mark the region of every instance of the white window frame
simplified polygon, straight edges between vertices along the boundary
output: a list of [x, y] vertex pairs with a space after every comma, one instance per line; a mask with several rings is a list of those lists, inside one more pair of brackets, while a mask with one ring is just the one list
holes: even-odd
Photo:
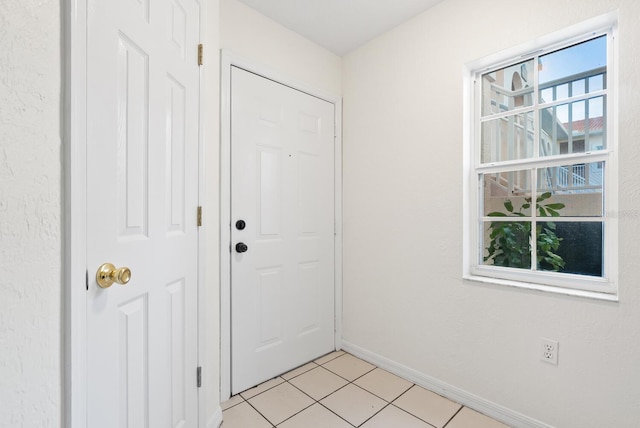
[[[617, 79], [617, 13], [613, 12], [570, 27], [523, 45], [466, 64], [464, 79], [464, 104], [463, 215], [463, 278], [468, 280], [606, 300], [618, 301], [618, 257], [617, 253], [618, 231], [617, 219], [618, 206], [617, 117], [618, 84]], [[606, 111], [607, 147], [601, 151], [535, 158], [518, 161], [510, 161], [481, 164], [479, 155], [480, 135], [481, 76], [487, 72], [514, 64], [600, 36], [607, 35]], [[479, 187], [479, 175], [504, 170], [507, 165], [511, 168], [525, 164], [527, 168], [566, 165], [580, 161], [584, 163], [606, 161], [603, 192], [604, 200], [603, 273], [602, 277], [520, 269], [483, 265], [481, 261], [484, 251], [481, 235], [479, 206], [482, 193]]]

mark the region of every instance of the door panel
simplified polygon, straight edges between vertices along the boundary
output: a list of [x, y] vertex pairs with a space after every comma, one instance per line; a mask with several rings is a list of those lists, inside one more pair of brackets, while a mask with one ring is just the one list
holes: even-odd
[[[196, 221], [198, 176], [199, 69], [196, 63], [199, 32], [199, 2], [195, 0], [90, 0], [88, 4], [87, 59], [87, 354], [87, 427], [197, 427], [197, 232]], [[132, 275], [129, 284], [100, 288], [96, 282], [95, 271], [105, 261], [131, 268]]]
[[[236, 393], [297, 366], [334, 349], [334, 106], [330, 103], [232, 66], [231, 87], [231, 181], [232, 255], [231, 259], [232, 341], [232, 392]], [[247, 252], [238, 252], [235, 245], [241, 242], [248, 246]], [[246, 228], [239, 230], [234, 226], [237, 220], [246, 221]]]

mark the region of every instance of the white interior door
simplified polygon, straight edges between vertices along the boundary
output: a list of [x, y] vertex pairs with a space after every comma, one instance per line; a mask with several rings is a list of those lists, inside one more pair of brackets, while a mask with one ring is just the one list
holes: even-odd
[[334, 105], [328, 102], [238, 68], [232, 66], [231, 78], [231, 302], [232, 393], [237, 393], [315, 358], [334, 349]]
[[[87, 395], [87, 426], [92, 428], [197, 427], [197, 246], [198, 234], [196, 222], [198, 175], [199, 71], [197, 61], [199, 29], [199, 2], [195, 0], [90, 0], [88, 4], [87, 31]], [[96, 270], [105, 262], [131, 269], [131, 278], [127, 284], [101, 288], [96, 282]]]

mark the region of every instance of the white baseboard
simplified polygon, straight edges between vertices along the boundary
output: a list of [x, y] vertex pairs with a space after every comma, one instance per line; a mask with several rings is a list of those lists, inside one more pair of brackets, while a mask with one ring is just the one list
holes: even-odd
[[223, 421], [223, 416], [221, 407], [218, 407], [211, 418], [208, 422], [207, 424], [207, 428], [219, 428]]
[[438, 394], [479, 412], [513, 427], [520, 428], [553, 428], [551, 426], [494, 403], [437, 379], [429, 376], [353, 344], [343, 340], [341, 344], [344, 351], [373, 364], [381, 368]]

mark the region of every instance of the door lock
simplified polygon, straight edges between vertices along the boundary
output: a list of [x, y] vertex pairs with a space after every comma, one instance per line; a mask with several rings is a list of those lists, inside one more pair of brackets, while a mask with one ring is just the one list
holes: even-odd
[[241, 242], [238, 242], [235, 247], [237, 252], [239, 253], [243, 253], [247, 251], [248, 250], [248, 246], [245, 244]]
[[235, 225], [237, 230], [244, 230], [246, 226], [246, 222], [243, 220], [238, 220]]

